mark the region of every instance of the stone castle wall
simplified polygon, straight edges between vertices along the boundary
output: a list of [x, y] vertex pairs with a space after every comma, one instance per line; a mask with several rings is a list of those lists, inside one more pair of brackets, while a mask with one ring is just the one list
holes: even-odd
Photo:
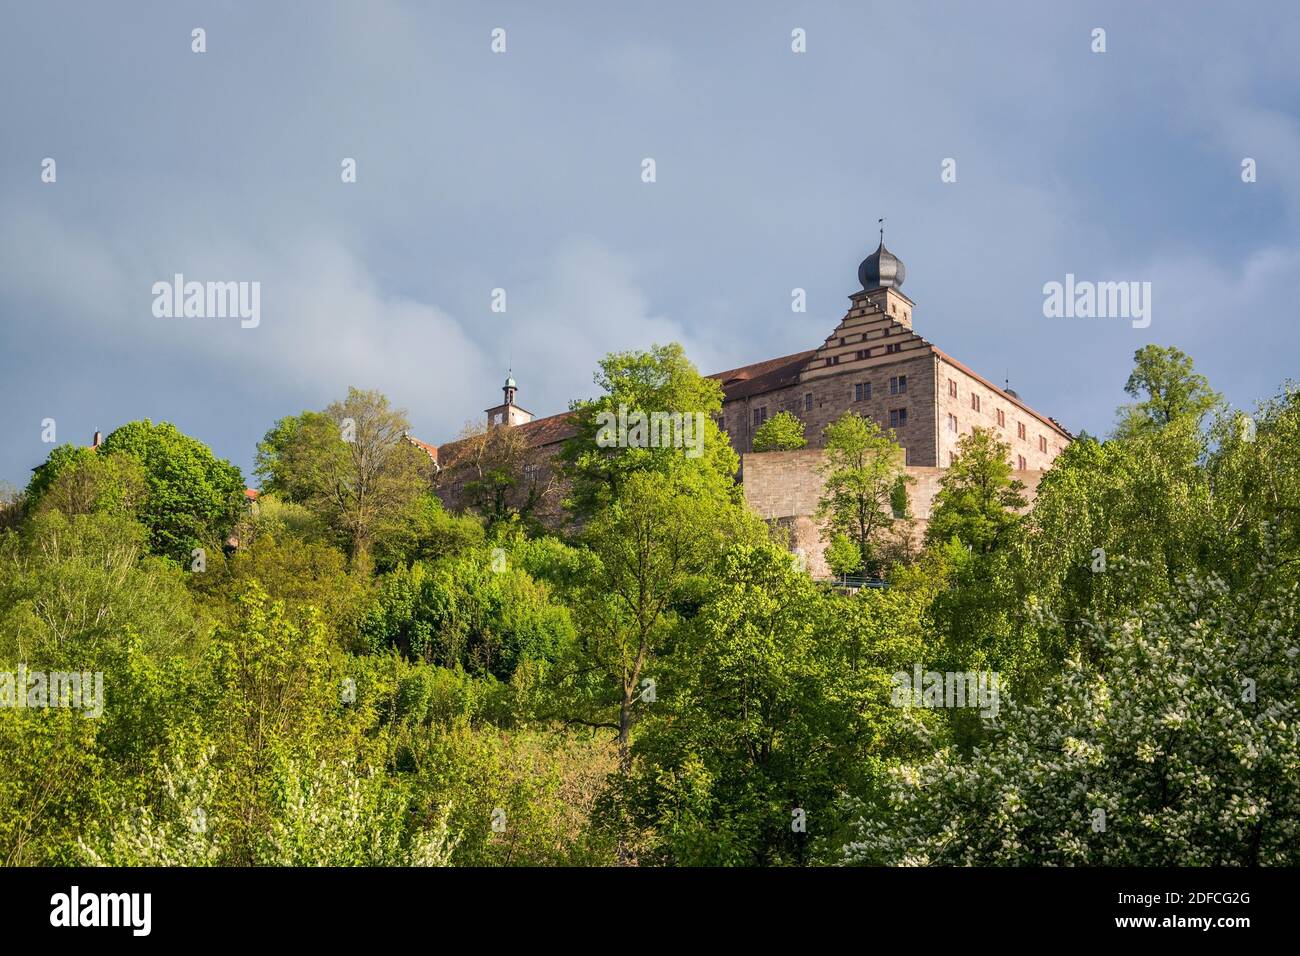
[[[927, 352], [914, 357], [871, 366], [847, 369], [843, 372], [813, 379], [760, 395], [727, 402], [723, 406], [723, 425], [738, 453], [748, 453], [753, 447], [753, 412], [765, 407], [768, 419], [783, 411], [789, 411], [804, 422], [806, 437], [811, 447], [821, 446], [823, 429], [849, 409], [888, 428], [891, 410], [907, 409], [907, 425], [896, 429], [899, 444], [906, 449], [908, 462], [924, 465], [936, 464], [934, 401], [934, 358]], [[906, 375], [906, 393], [890, 393], [890, 380]], [[871, 385], [870, 399], [858, 400], [855, 385]], [[810, 394], [812, 408], [807, 407]]]
[[[802, 548], [810, 573], [818, 579], [832, 576], [824, 556], [826, 544], [815, 516], [824, 483], [818, 469], [825, 455], [822, 449], [803, 449], [796, 451], [749, 453], [742, 456], [743, 488], [746, 502], [757, 515], [792, 531], [791, 548]], [[905, 471], [916, 482], [908, 487], [914, 520], [913, 541], [918, 544], [924, 536], [934, 498], [940, 487], [940, 480], [947, 469], [927, 466], [906, 466]], [[1025, 485], [1024, 495], [1031, 505], [1044, 470], [1023, 470], [1012, 474]]]
[[[935, 413], [938, 438], [937, 457], [930, 463], [946, 467], [957, 454], [959, 440], [977, 427], [990, 431], [1000, 440], [1010, 444], [1013, 468], [1022, 456], [1025, 461], [1024, 471], [1044, 471], [1064, 449], [1068, 441], [1060, 432], [1044, 424], [1038, 416], [1027, 411], [1000, 391], [992, 388], [964, 370], [944, 361], [938, 363], [938, 383]], [[978, 410], [973, 407], [972, 395], [980, 400]], [[956, 419], [956, 431], [953, 430], [949, 415]], [[1019, 432], [1023, 424], [1026, 437], [1021, 438]]]

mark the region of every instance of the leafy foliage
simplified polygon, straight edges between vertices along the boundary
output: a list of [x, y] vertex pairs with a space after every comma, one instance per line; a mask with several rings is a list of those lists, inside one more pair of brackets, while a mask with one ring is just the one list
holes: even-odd
[[[1300, 390], [1290, 383], [1248, 415], [1228, 412], [1181, 352], [1141, 349], [1116, 438], [1071, 442], [1025, 507], [1003, 446], [986, 433], [971, 434], [940, 484], [924, 549], [914, 555], [908, 491], [893, 435], [851, 414], [829, 426], [822, 511], [833, 571], [886, 576], [889, 587], [856, 591], [813, 582], [786, 550], [787, 542], [743, 506], [733, 453], [714, 423], [719, 391], [672, 346], [606, 357], [597, 378], [604, 394], [574, 407], [579, 432], [564, 450], [572, 522], [546, 531], [516, 480], [518, 433], [500, 430], [483, 443], [481, 481], [469, 513], [450, 514], [433, 494], [426, 455], [404, 440], [405, 418], [379, 394], [352, 391], [345, 402], [277, 421], [258, 449], [263, 495], [246, 503], [238, 472], [169, 425], [125, 425], [97, 450], [58, 447], [0, 514], [0, 700], [16, 704], [22, 674], [73, 670], [103, 678], [102, 710], [0, 705], [0, 860], [10, 865], [742, 865], [883, 864], [1296, 865], [1300, 546]], [[594, 413], [620, 408], [704, 413], [703, 455], [677, 447], [604, 448], [595, 443]], [[1003, 697], [996, 722], [970, 708], [895, 706], [894, 680], [915, 669], [997, 672]], [[188, 563], [190, 545], [210, 548], [205, 566]]]
[[755, 431], [753, 438], [753, 450], [757, 452], [795, 450], [806, 447], [807, 443], [804, 432], [804, 422], [789, 411], [783, 411], [761, 423]]

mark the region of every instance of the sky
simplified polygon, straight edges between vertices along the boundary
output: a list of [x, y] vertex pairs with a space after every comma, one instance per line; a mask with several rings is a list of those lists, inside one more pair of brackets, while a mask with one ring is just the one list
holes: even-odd
[[[168, 420], [250, 474], [256, 443], [279, 417], [324, 407], [353, 387], [378, 389], [407, 411], [416, 437], [440, 444], [499, 401], [508, 367], [519, 382], [518, 402], [540, 417], [596, 392], [591, 378], [601, 355], [678, 340], [705, 374], [818, 346], [839, 323], [884, 216], [887, 246], [904, 261], [916, 332], [1074, 431], [1108, 432], [1137, 348], [1149, 343], [1181, 347], [1234, 406], [1248, 410], [1297, 374], [1300, 232], [1300, 5], [1276, 3], [805, 2], [603, 3], [205, 2], [35, 3], [0, 0], [0, 480], [21, 487], [52, 447], [43, 437], [82, 444], [133, 419]], [[180, 273], [189, 281], [259, 282], [260, 320], [155, 316], [154, 284]], [[1151, 320], [1044, 316], [1044, 284], [1075, 280], [1151, 282]], [[794, 288], [806, 289], [807, 312], [791, 311]], [[356, 182], [343, 182], [343, 160], [355, 160]], [[505, 289], [505, 312], [493, 311], [493, 289]], [[643, 182], [644, 159], [654, 159], [655, 182]], [[495, 29], [504, 30], [505, 53], [492, 50]]]

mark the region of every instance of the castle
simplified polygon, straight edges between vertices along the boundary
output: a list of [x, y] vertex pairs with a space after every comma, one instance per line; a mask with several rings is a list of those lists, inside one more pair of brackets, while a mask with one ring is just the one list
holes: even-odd
[[[993, 384], [912, 330], [914, 302], [900, 290], [907, 274], [903, 262], [885, 247], [882, 232], [879, 247], [862, 261], [857, 272], [861, 288], [850, 296], [850, 308], [832, 332], [814, 349], [713, 374], [723, 390], [721, 425], [741, 459], [745, 498], [762, 516], [792, 527], [816, 574], [824, 545], [811, 518], [821, 486], [816, 470], [824, 427], [850, 409], [894, 431], [904, 451], [904, 465], [917, 481], [912, 491], [913, 511], [923, 528], [939, 476], [956, 455], [959, 438], [978, 427], [988, 429], [1011, 447], [1011, 466], [1032, 494], [1042, 474], [1073, 437], [1059, 423], [1029, 407], [1013, 390]], [[524, 478], [533, 483], [555, 480], [552, 459], [574, 431], [568, 412], [539, 419], [516, 403], [517, 383], [509, 376], [503, 388], [503, 402], [486, 410], [488, 427], [513, 427], [531, 451]], [[753, 433], [764, 421], [781, 412], [790, 412], [804, 422], [808, 451], [752, 453]], [[436, 446], [413, 439], [443, 470], [437, 492], [449, 508], [461, 507], [463, 440]]]

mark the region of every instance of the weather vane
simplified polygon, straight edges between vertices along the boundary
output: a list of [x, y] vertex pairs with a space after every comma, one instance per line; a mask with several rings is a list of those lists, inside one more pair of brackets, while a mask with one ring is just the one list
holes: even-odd
[[880, 242], [883, 247], [883, 224], [886, 218], [882, 217], [877, 220], [880, 225]]

